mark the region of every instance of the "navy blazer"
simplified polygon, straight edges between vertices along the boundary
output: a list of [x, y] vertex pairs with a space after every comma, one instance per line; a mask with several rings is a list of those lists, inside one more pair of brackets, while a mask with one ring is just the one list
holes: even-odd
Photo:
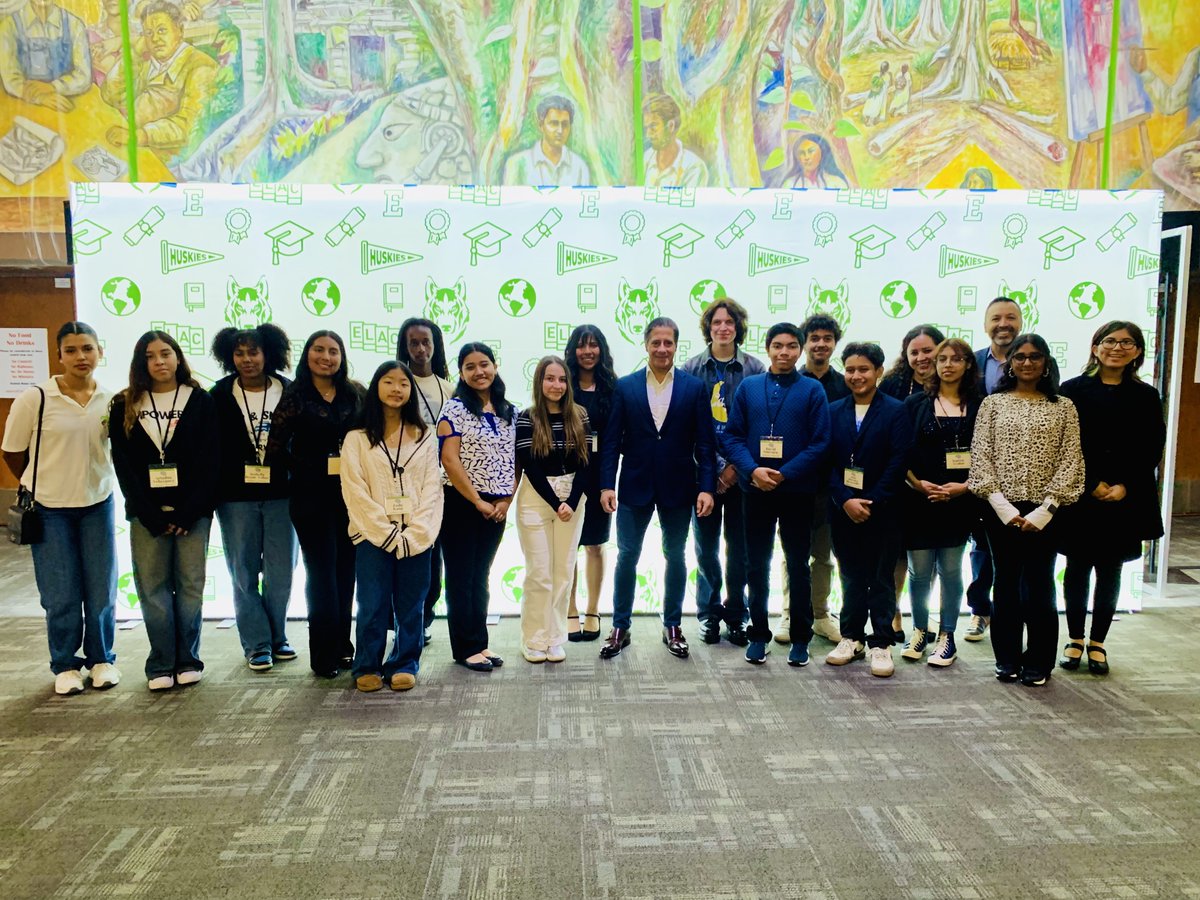
[[[872, 519], [889, 513], [897, 506], [895, 494], [903, 487], [913, 435], [911, 419], [902, 402], [877, 390], [862, 424], [861, 431], [856, 431], [855, 416], [855, 399], [852, 395], [835, 402], [830, 406], [832, 471], [830, 477], [831, 502], [843, 516], [842, 505], [851, 498], [871, 499]], [[864, 489], [853, 489], [844, 484], [844, 469], [849, 466], [853, 454], [854, 467], [863, 469]]]
[[[620, 501], [636, 506], [692, 506], [700, 492], [715, 493], [716, 481], [715, 433], [709, 401], [703, 381], [675, 367], [671, 401], [661, 431], [656, 430], [647, 395], [647, 368], [618, 379], [607, 425], [602, 437], [600, 472], [601, 490], [617, 489]], [[617, 482], [618, 459], [622, 456], [619, 486]]]
[[979, 384], [982, 390], [982, 393], [985, 397], [988, 393], [986, 383], [986, 368], [987, 362], [990, 357], [990, 344], [979, 350], [975, 351], [975, 356], [978, 372]]

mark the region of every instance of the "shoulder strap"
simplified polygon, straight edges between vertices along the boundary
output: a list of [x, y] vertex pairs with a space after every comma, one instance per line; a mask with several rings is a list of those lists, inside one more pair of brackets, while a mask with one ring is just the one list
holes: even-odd
[[38, 468], [38, 459], [40, 455], [40, 448], [42, 437], [42, 431], [46, 394], [40, 386], [36, 386], [40, 395], [40, 399], [36, 443], [34, 451], [33, 464], [33, 472], [31, 496], [31, 503], [36, 497], [37, 474]]

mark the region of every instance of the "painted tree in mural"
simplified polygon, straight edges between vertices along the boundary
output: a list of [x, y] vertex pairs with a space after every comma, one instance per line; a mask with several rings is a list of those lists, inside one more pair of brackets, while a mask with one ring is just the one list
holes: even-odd
[[1034, 60], [1038, 60], [1052, 56], [1052, 51], [1047, 42], [1041, 38], [1041, 25], [1040, 4], [1039, 0], [1034, 0], [1035, 13], [1037, 22], [1038, 35], [1031, 34], [1024, 26], [1020, 19], [1019, 0], [1010, 0], [1009, 25], [1011, 29], [1027, 47]]
[[974, 104], [994, 96], [1011, 103], [1017, 99], [1002, 73], [992, 64], [988, 43], [987, 0], [960, 0], [958, 12], [950, 37], [934, 56], [943, 63], [938, 74], [930, 84], [915, 96], [920, 99], [945, 99]]
[[941, 45], [949, 35], [942, 7], [941, 0], [920, 0], [920, 4], [914, 18], [901, 35], [906, 42], [915, 47], [924, 47], [932, 45]]
[[866, 0], [862, 14], [853, 28], [846, 37], [843, 48], [844, 54], [853, 55], [870, 49], [907, 49], [907, 43], [893, 31], [887, 20], [882, 0]]
[[[803, 62], [805, 67], [815, 78], [810, 82], [809, 97], [812, 102], [810, 131], [826, 132], [841, 115], [846, 85], [840, 72], [845, 15], [844, 0], [809, 0], [800, 13], [799, 20], [790, 28], [793, 51]], [[791, 97], [792, 76], [789, 57], [787, 75], [788, 93]]]

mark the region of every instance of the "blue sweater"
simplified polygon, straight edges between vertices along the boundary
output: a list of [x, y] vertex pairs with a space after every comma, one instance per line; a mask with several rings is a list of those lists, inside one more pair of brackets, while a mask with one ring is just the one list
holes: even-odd
[[[793, 373], [783, 376], [765, 374], [748, 377], [738, 386], [721, 440], [722, 453], [736, 468], [742, 488], [752, 491], [751, 474], [755, 468], [762, 466], [780, 471], [786, 479], [776, 490], [792, 493], [815, 493], [822, 485], [830, 436], [829, 408], [824, 389], [818, 381]], [[783, 440], [783, 457], [776, 459], [761, 457], [760, 440], [772, 433], [771, 416], [774, 420], [773, 434]]]

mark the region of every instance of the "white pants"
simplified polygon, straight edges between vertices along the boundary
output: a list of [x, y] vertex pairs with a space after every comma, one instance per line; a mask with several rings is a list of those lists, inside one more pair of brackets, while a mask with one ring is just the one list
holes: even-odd
[[584, 502], [582, 498], [570, 520], [564, 523], [534, 489], [527, 478], [523, 477], [517, 497], [517, 530], [525, 560], [525, 574], [521, 604], [522, 639], [525, 646], [543, 651], [567, 641], [566, 621], [570, 592], [584, 516]]

